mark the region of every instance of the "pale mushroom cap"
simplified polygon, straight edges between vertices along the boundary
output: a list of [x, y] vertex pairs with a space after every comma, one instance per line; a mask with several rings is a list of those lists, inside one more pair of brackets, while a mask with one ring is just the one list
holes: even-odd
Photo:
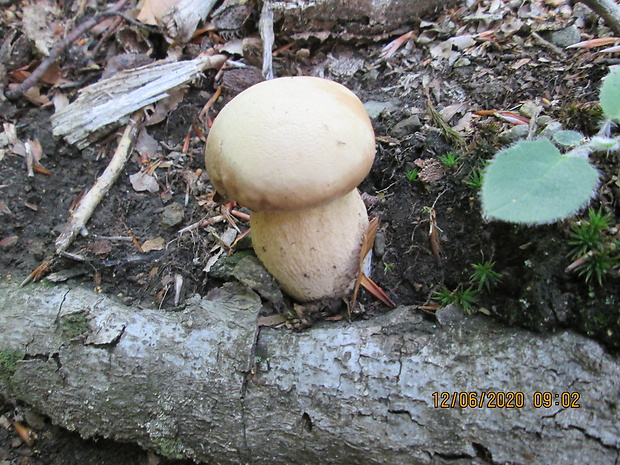
[[358, 191], [354, 190], [328, 204], [313, 209], [296, 212], [252, 212], [250, 219], [253, 245], [257, 255], [267, 269], [276, 279], [287, 294], [302, 302], [317, 300], [324, 298], [339, 298], [351, 290], [358, 275], [361, 249], [364, 236], [368, 227], [368, 218], [365, 206]]
[[354, 189], [369, 172], [374, 160], [375, 148], [374, 134], [370, 120], [362, 103], [349, 89], [335, 82], [315, 77], [284, 77], [260, 83], [242, 92], [227, 104], [218, 114], [208, 135], [206, 147], [206, 166], [211, 182], [219, 193], [230, 200], [234, 200], [255, 211], [286, 211], [309, 208], [323, 204]]

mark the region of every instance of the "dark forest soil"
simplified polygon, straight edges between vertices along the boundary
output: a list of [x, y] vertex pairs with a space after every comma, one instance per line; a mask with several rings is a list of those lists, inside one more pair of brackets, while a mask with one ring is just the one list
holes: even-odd
[[[463, 145], [450, 140], [429, 118], [424, 87], [429, 86], [432, 105], [439, 110], [458, 103], [464, 107], [449, 123], [478, 110], [518, 110], [524, 102], [544, 102], [541, 114], [591, 136], [597, 129], [592, 107], [609, 66], [620, 61], [592, 51], [564, 50], [533, 41], [530, 27], [509, 35], [497, 32], [478, 57], [464, 52], [458, 67], [430, 54], [431, 45], [466, 32], [466, 9], [438, 18], [433, 42], [426, 45], [409, 43], [388, 59], [379, 58], [384, 43], [368, 39], [343, 43], [334, 38], [300, 40], [276, 35], [276, 48], [292, 43], [289, 51], [276, 56], [276, 74], [319, 74], [347, 85], [365, 102], [380, 102], [381, 111], [372, 118], [377, 138], [377, 158], [372, 172], [359, 188], [376, 199], [368, 212], [381, 218], [372, 277], [397, 305], [414, 305], [430, 319], [436, 306], [435, 291], [471, 287], [472, 265], [491, 261], [502, 279], [496, 286], [478, 293], [471, 310], [482, 311], [508, 324], [543, 332], [568, 327], [599, 341], [612, 351], [620, 349], [620, 281], [616, 265], [600, 286], [564, 269], [571, 264], [569, 238], [571, 225], [586, 214], [554, 224], [532, 227], [483, 220], [476, 188], [470, 185], [471, 175], [506, 144], [499, 135], [511, 125], [490, 116], [474, 116], [464, 131]], [[204, 294], [224, 281], [204, 272], [217, 240], [229, 226], [225, 221], [179, 234], [180, 230], [219, 213], [206, 199], [211, 190], [204, 172], [196, 182], [196, 173], [203, 169], [204, 141], [192, 131], [190, 149], [183, 154], [183, 142], [217, 85], [214, 72], [208, 72], [188, 90], [184, 101], [160, 124], [147, 128], [161, 149], [149, 158], [166, 162], [156, 172], [161, 189], [156, 193], [136, 192], [128, 178], [142, 167], [136, 156], [88, 222], [88, 236], [78, 238], [69, 251], [84, 258], [82, 263], [67, 258], [56, 263], [52, 272], [70, 271], [82, 285], [117, 296], [128, 304], [171, 308], [195, 293]], [[44, 152], [43, 165], [54, 174], [27, 176], [23, 157], [7, 152], [0, 162], [0, 200], [9, 210], [0, 213], [0, 239], [17, 238], [3, 243], [0, 253], [0, 279], [21, 281], [50, 254], [73, 201], [103, 171], [116, 141], [106, 140], [81, 152], [51, 135], [51, 107], [38, 108], [24, 100], [3, 104], [3, 121], [15, 124], [19, 139], [39, 139]], [[171, 463], [134, 448], [105, 441], [84, 441], [42, 420], [33, 448], [19, 442], [13, 429], [0, 428], [0, 463], [41, 464], [122, 464]], [[601, 187], [591, 206], [609, 212], [617, 235], [619, 182], [617, 155], [596, 155], [593, 161], [602, 173]], [[348, 317], [345, 305], [305, 308], [294, 314], [289, 303], [289, 327], [301, 328], [322, 317]], [[435, 163], [442, 176], [436, 181], [409, 180], [406, 175], [417, 167], [416, 160], [437, 160], [451, 151], [460, 157], [454, 168]], [[390, 310], [365, 293], [352, 319], [366, 318]], [[579, 28], [583, 38], [596, 37], [604, 32], [594, 16], [584, 14]], [[141, 254], [132, 239], [140, 243], [162, 237], [166, 248]], [[429, 239], [432, 211], [439, 231], [440, 254], [433, 253]], [[579, 18], [575, 16], [548, 19], [556, 29], [569, 26]], [[211, 113], [212, 118], [234, 93], [230, 88]], [[176, 209], [183, 214], [171, 225], [162, 218]], [[9, 420], [20, 413], [11, 405], [0, 411]], [[342, 72], [339, 63], [359, 63], [353, 72]], [[181, 276], [183, 284], [177, 296], [173, 285]]]

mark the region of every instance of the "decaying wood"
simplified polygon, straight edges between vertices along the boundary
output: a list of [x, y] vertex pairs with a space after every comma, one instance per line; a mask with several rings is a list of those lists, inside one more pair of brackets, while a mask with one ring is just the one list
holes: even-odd
[[81, 90], [77, 99], [72, 103], [52, 116], [53, 135], [62, 136], [70, 143], [82, 149], [89, 145], [91, 140], [126, 123], [128, 116], [137, 111], [168, 96], [169, 91], [192, 80], [205, 69], [220, 67], [227, 59], [223, 55], [201, 56], [192, 60], [176, 62], [160, 61], [137, 68], [120, 72], [109, 78], [100, 81]]
[[[372, 320], [354, 323], [324, 323], [299, 334], [277, 328], [256, 328], [261, 299], [240, 285], [227, 285], [209, 298], [192, 298], [184, 310], [174, 312], [132, 308], [84, 289], [35, 285], [25, 289], [5, 282], [0, 287], [0, 396], [29, 404], [58, 423], [87, 437], [100, 436], [135, 442], [171, 457], [186, 456], [211, 463], [296, 464], [344, 463], [351, 464], [460, 464], [511, 463], [596, 464], [615, 463], [620, 455], [620, 426], [617, 407], [620, 402], [620, 362], [596, 343], [568, 331], [541, 335], [500, 326], [484, 316], [465, 317], [450, 308], [438, 312], [438, 323], [429, 321], [412, 308], [402, 307]], [[523, 393], [523, 407], [493, 408], [485, 401], [482, 406], [459, 407], [459, 393], [476, 393], [478, 401], [482, 393], [503, 392], [506, 397], [494, 397], [499, 404]], [[455, 407], [435, 408], [433, 393], [449, 392], [448, 406], [457, 393]], [[533, 405], [535, 392], [552, 392], [553, 406], [546, 408]], [[578, 407], [555, 405], [562, 402], [562, 393], [578, 393]]]
[[412, 28], [415, 21], [455, 4], [459, 0], [362, 0], [358, 1], [338, 0], [267, 0], [263, 2], [274, 12], [276, 21], [281, 20], [281, 31], [287, 33], [294, 33], [300, 36], [316, 35], [317, 33], [330, 34], [344, 39], [363, 36], [388, 36], [406, 32]]

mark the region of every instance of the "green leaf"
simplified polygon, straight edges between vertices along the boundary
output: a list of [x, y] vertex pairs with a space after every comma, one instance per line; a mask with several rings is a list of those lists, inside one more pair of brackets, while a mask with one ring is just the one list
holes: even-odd
[[600, 98], [601, 106], [606, 117], [615, 120], [620, 120], [620, 66], [613, 66], [608, 76], [605, 77], [600, 93]]
[[499, 152], [486, 169], [481, 194], [483, 216], [510, 222], [530, 224], [550, 223], [570, 216], [584, 206], [595, 194], [599, 179], [599, 172], [584, 158], [565, 157], [547, 138], [533, 141], [522, 141], [511, 148]]
[[585, 138], [582, 134], [576, 131], [570, 130], [561, 130], [556, 133], [553, 136], [554, 141], [558, 144], [567, 147], [573, 147], [578, 145]]

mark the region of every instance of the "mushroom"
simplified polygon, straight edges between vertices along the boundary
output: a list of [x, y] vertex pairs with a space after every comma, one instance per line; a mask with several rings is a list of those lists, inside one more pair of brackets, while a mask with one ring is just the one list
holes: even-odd
[[207, 138], [206, 151], [206, 169], [217, 192], [225, 198], [237, 201], [251, 210], [250, 221], [253, 246], [258, 257], [288, 295], [302, 302], [343, 296], [352, 288], [359, 271], [361, 247], [368, 224], [368, 217], [357, 186], [369, 172], [374, 160], [375, 148], [374, 134], [370, 120], [362, 103], [349, 89], [335, 82], [315, 77], [285, 77], [259, 83], [239, 94], [222, 109], [214, 121]]

